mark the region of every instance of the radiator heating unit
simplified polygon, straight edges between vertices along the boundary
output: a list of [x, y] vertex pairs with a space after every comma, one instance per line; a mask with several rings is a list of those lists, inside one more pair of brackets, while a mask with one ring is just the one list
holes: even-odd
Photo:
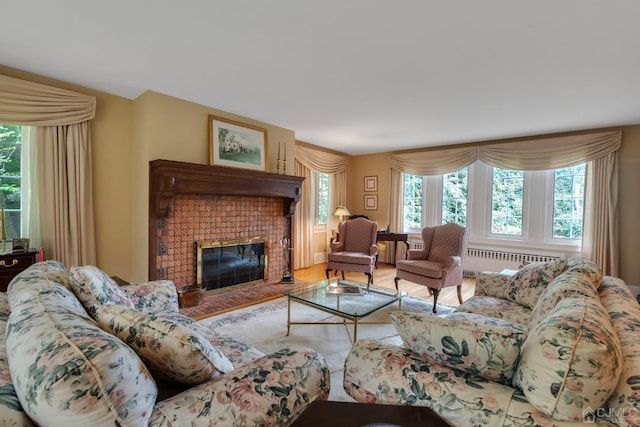
[[[468, 248], [464, 263], [464, 275], [468, 277], [475, 277], [478, 272], [487, 271], [499, 272], [505, 269], [516, 270], [525, 264], [535, 262], [546, 262], [560, 259], [560, 257], [553, 255], [521, 253], [519, 252], [492, 250], [473, 248]], [[424, 245], [421, 240], [412, 240], [410, 243], [412, 249], [423, 249]]]

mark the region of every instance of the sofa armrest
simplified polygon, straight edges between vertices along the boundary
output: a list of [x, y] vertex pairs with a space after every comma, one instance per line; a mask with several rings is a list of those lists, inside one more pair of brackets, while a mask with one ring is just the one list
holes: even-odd
[[135, 309], [144, 313], [151, 314], [157, 313], [162, 311], [179, 312], [178, 297], [176, 287], [172, 281], [168, 280], [157, 280], [148, 282], [131, 284], [122, 286], [122, 288], [134, 304]]
[[478, 424], [494, 426], [503, 425], [504, 414], [509, 406], [514, 388], [458, 371], [438, 364], [433, 360], [415, 353], [405, 348], [370, 340], [360, 340], [353, 345], [345, 361], [343, 386], [347, 394], [359, 402], [407, 406], [425, 406], [435, 411], [452, 426], [471, 425], [470, 420], [481, 420]]
[[225, 426], [245, 424], [250, 421], [250, 425], [287, 425], [310, 403], [318, 399], [327, 399], [330, 387], [330, 373], [323, 357], [311, 349], [284, 349], [256, 360], [216, 379], [197, 386], [157, 403], [152, 414], [149, 427], [161, 427], [180, 425], [195, 427]]
[[512, 275], [488, 272], [479, 272], [476, 276], [476, 284], [474, 296], [490, 296], [504, 299], [507, 293], [507, 289], [511, 276]]

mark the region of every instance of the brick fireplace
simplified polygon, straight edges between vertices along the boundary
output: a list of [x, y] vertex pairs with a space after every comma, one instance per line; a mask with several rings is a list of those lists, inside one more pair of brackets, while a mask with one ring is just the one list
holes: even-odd
[[260, 238], [265, 238], [268, 263], [265, 281], [276, 282], [281, 279], [285, 263], [279, 241], [282, 237], [292, 238], [294, 209], [301, 193], [301, 185], [304, 178], [217, 166], [209, 166], [163, 160], [150, 161], [149, 248], [149, 280], [166, 279], [173, 280], [179, 289], [196, 284], [196, 242], [202, 240]]

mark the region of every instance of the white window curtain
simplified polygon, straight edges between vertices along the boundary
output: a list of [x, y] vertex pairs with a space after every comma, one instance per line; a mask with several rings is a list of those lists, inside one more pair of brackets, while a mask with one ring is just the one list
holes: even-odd
[[619, 241], [618, 220], [618, 166], [617, 155], [621, 142], [622, 131], [610, 131], [566, 136], [523, 140], [475, 146], [399, 154], [391, 156], [390, 163], [392, 171], [390, 199], [395, 210], [389, 217], [397, 222], [391, 224], [397, 229], [402, 229], [403, 223], [402, 213], [404, 189], [403, 190], [404, 173], [419, 175], [438, 175], [453, 172], [478, 160], [496, 167], [520, 170], [546, 170], [566, 167], [587, 162], [586, 178], [585, 217], [582, 247], [582, 256], [598, 263], [606, 274], [615, 276], [619, 275], [618, 254]]
[[40, 231], [39, 201], [38, 180], [38, 176], [36, 164], [37, 146], [35, 138], [35, 128], [30, 126], [23, 126], [22, 129], [22, 190], [22, 198], [21, 202], [22, 210], [22, 225], [21, 236], [29, 236], [31, 248], [40, 248], [42, 243]]
[[95, 238], [92, 189], [91, 132], [90, 120], [94, 118], [96, 101], [94, 97], [6, 76], [0, 74], [0, 122], [19, 125], [36, 126], [36, 157], [42, 245], [47, 258], [59, 260], [68, 266], [95, 264]]
[[[296, 145], [295, 150], [295, 174], [306, 178], [303, 183], [302, 196], [294, 215], [295, 226], [294, 245], [294, 269], [306, 268], [313, 265], [313, 239], [314, 227], [312, 176], [315, 171], [331, 175], [329, 194], [329, 214], [327, 220], [328, 230], [336, 228], [336, 220], [331, 214], [337, 206], [346, 204], [346, 171], [348, 161], [346, 157], [335, 154]], [[331, 234], [327, 233], [327, 244]]]

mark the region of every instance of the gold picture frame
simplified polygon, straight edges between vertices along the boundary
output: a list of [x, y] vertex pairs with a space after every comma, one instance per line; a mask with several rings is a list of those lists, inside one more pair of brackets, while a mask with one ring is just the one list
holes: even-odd
[[377, 202], [377, 195], [365, 195], [364, 198], [364, 209], [367, 210], [376, 210], [378, 209]]
[[12, 252], [17, 253], [23, 253], [28, 251], [29, 247], [30, 239], [26, 238], [15, 238], [13, 239], [12, 240]]
[[209, 164], [233, 167], [263, 171], [267, 171], [267, 133], [266, 129], [219, 117], [210, 114], [208, 118], [209, 138]]
[[378, 182], [377, 184], [378, 177], [376, 176], [365, 176], [364, 179], [364, 191], [366, 192], [370, 192], [377, 191], [378, 189]]

